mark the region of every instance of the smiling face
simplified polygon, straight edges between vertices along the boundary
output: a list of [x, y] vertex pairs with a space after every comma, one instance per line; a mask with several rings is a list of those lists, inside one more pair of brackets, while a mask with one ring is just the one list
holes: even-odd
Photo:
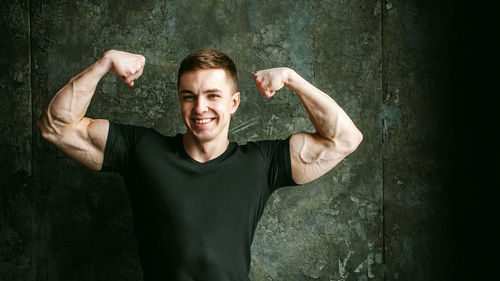
[[187, 129], [186, 136], [200, 143], [215, 141], [227, 142], [228, 133], [231, 114], [237, 110], [240, 100], [240, 96], [239, 92], [234, 93], [234, 86], [223, 69], [201, 69], [183, 73], [179, 80], [179, 94], [181, 109], [181, 115]]

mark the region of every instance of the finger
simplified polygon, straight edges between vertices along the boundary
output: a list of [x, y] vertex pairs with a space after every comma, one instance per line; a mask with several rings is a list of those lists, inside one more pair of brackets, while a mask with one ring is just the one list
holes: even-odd
[[137, 77], [133, 80], [135, 80], [142, 76], [143, 72], [143, 68], [141, 68], [137, 75]]
[[266, 89], [261, 86], [263, 85], [257, 84], [257, 87], [259, 91], [262, 95], [266, 96]]
[[139, 54], [140, 59], [141, 67], [145, 65], [146, 59], [144, 56], [140, 55]]
[[142, 74], [143, 72], [141, 68], [139, 71], [134, 74], [130, 80], [133, 81], [137, 80]]
[[132, 81], [136, 80], [136, 75], [129, 75], [127, 76], [123, 76], [122, 79], [124, 82], [126, 84], [132, 87], [134, 84], [134, 82]]
[[261, 85], [257, 88], [259, 88], [259, 92], [266, 98], [268, 98], [272, 95], [271, 93], [272, 89], [271, 91], [268, 87], [264, 87]]
[[266, 98], [269, 98], [274, 95], [275, 91], [276, 90], [271, 90], [268, 88], [266, 88]]
[[259, 77], [259, 72], [258, 72], [253, 75], [254, 81], [259, 91], [263, 96], [267, 98], [269, 95], [269, 88], [264, 86], [264, 84], [260, 76]]
[[133, 75], [128, 77], [128, 78], [125, 82], [131, 87], [135, 85], [135, 82], [133, 81], [137, 80], [142, 74], [143, 72], [142, 68], [140, 71]]
[[127, 84], [129, 84], [132, 80], [132, 76], [130, 75], [124, 75], [126, 76], [122, 76], [122, 80]]
[[143, 65], [144, 66], [142, 62], [140, 60], [136, 65], [136, 72], [141, 71], [139, 70], [143, 69]]
[[255, 82], [258, 83], [262, 82], [262, 76], [260, 74], [261, 71], [257, 71], [259, 72], [256, 72], [253, 76]]

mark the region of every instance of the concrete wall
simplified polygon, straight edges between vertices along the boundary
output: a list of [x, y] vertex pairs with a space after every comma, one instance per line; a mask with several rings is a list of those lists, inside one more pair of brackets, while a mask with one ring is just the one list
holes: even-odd
[[450, 280], [458, 251], [452, 230], [456, 205], [452, 203], [454, 185], [450, 180], [454, 168], [452, 110], [448, 98], [455, 82], [451, 67], [457, 54], [453, 51], [456, 4], [452, 1], [332, 1], [113, 1], [19, 1], [1, 3], [0, 148], [0, 280], [139, 280], [142, 276], [131, 226], [131, 211], [123, 181], [118, 175], [93, 172], [75, 163], [41, 138], [32, 123], [53, 95], [73, 76], [89, 65], [110, 48], [143, 54], [148, 61], [144, 73], [134, 88], [129, 88], [110, 73], [100, 82], [87, 116], [150, 127], [169, 135], [183, 131], [176, 94], [176, 72], [180, 60], [191, 51], [202, 48], [216, 48], [229, 54], [238, 66], [242, 103], [231, 124], [230, 139], [241, 142], [289, 136], [293, 132], [314, 130], [299, 100], [287, 89], [270, 100], [260, 97], [253, 83], [252, 73], [268, 67], [289, 66], [330, 95], [343, 107], [364, 134], [364, 140], [359, 149], [321, 179], [305, 186], [281, 189], [271, 197], [257, 230], [252, 248], [251, 280]]

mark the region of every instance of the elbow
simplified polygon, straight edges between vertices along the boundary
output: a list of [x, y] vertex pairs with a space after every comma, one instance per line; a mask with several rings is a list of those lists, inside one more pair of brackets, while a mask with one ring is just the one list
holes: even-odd
[[350, 134], [348, 140], [345, 145], [347, 154], [350, 154], [354, 152], [359, 146], [363, 140], [363, 135], [358, 129], [354, 129], [356, 130]]
[[356, 140], [352, 143], [354, 143], [354, 146], [353, 151], [357, 149], [357, 148], [361, 143], [363, 140], [363, 134], [360, 132], [362, 131], [356, 130], [356, 133], [354, 139]]
[[47, 130], [44, 125], [44, 119], [46, 118], [43, 113], [36, 121], [35, 123], [36, 127], [44, 139], [47, 134]]
[[47, 127], [44, 123], [47, 123], [43, 120], [44, 116], [43, 115], [38, 119], [36, 120], [36, 124], [35, 122], [37, 128], [40, 133], [40, 134], [45, 140], [49, 140], [50, 139], [50, 135], [49, 131]]
[[49, 141], [53, 140], [55, 135], [56, 135], [56, 131], [54, 130], [54, 126], [50, 124], [50, 122], [48, 117], [45, 112], [37, 119], [35, 123], [36, 127], [40, 133], [40, 134], [45, 140]]

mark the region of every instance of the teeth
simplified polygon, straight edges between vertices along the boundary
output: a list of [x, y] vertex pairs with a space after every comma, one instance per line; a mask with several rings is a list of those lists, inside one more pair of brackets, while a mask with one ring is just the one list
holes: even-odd
[[211, 119], [209, 118], [205, 119], [195, 119], [195, 123], [200, 124], [207, 123], [211, 121]]

